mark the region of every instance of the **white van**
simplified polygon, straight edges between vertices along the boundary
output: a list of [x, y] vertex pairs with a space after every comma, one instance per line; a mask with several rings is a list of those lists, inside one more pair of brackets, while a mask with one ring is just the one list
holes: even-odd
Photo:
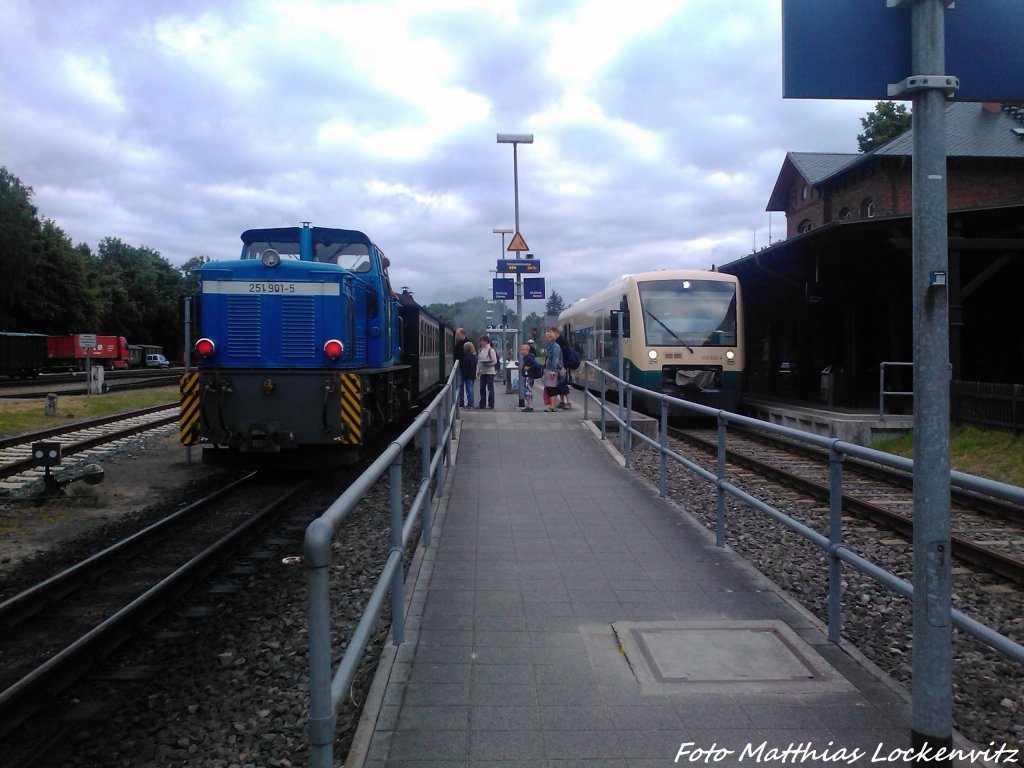
[[161, 354], [146, 354], [145, 366], [148, 368], [169, 368], [169, 361]]

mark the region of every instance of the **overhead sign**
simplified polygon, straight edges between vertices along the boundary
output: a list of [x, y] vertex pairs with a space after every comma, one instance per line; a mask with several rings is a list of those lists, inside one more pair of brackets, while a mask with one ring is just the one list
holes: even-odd
[[497, 261], [497, 272], [502, 273], [515, 273], [519, 274], [526, 273], [539, 273], [540, 269], [540, 262], [536, 259], [505, 259]]
[[524, 299], [544, 299], [546, 295], [545, 290], [545, 278], [524, 278], [523, 283]]
[[888, 86], [916, 75], [945, 75], [959, 79], [956, 101], [999, 101], [1024, 99], [1024, 3], [1017, 0], [972, 0], [955, 4], [945, 12], [945, 72], [913, 72], [911, 60], [911, 18], [909, 6], [888, 8], [884, 0], [782, 0], [783, 47], [783, 94], [784, 98], [889, 99]]
[[519, 252], [528, 251], [529, 249], [524, 239], [520, 233], [516, 232], [507, 248], [507, 251], [512, 252]]
[[492, 298], [495, 300], [510, 300], [515, 298], [515, 283], [513, 279], [509, 278], [496, 278], [492, 280], [492, 290], [493, 294]]

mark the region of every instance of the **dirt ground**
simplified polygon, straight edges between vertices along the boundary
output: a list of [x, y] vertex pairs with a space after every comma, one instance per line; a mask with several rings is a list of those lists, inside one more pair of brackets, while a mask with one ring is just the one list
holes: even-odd
[[192, 487], [218, 484], [218, 477], [228, 477], [225, 471], [201, 465], [199, 449], [192, 450], [192, 464], [187, 464], [176, 430], [167, 435], [146, 440], [128, 450], [94, 461], [104, 466], [104, 482], [94, 486], [78, 481], [67, 486], [65, 497], [41, 502], [0, 500], [0, 577], [26, 558], [89, 535], [101, 528], [131, 515], [139, 515], [158, 504], [165, 506], [184, 496]]

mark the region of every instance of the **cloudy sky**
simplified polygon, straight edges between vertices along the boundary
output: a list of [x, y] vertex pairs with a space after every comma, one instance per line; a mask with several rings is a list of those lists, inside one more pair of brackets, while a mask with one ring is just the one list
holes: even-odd
[[95, 246], [105, 235], [155, 249], [176, 265], [195, 255], [234, 259], [244, 228], [313, 224], [364, 230], [390, 256], [395, 285], [410, 286], [423, 304], [486, 294], [502, 244], [492, 229], [514, 226], [512, 146], [496, 144], [496, 133], [533, 133], [536, 142], [519, 147], [520, 228], [551, 289], [571, 302], [624, 273], [671, 267], [705, 268], [737, 259], [785, 233], [781, 213], [770, 221], [765, 206], [787, 150], [855, 152], [860, 118], [874, 107], [870, 102], [792, 101], [781, 99], [781, 0], [174, 0], [0, 0], [0, 162], [34, 190], [35, 205], [77, 242]]

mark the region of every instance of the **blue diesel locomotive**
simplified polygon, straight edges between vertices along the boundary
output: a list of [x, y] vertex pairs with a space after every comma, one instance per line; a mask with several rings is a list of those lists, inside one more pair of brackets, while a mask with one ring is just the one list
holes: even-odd
[[[226, 463], [244, 453], [249, 464], [268, 453], [274, 466], [283, 465], [286, 451], [303, 465], [343, 463], [357, 459], [360, 448], [372, 433], [399, 419], [437, 391], [452, 366], [453, 330], [418, 306], [410, 294], [396, 295], [390, 286], [387, 258], [362, 231], [316, 227], [305, 223], [300, 227], [246, 230], [241, 236], [243, 246], [239, 260], [206, 263], [199, 270], [199, 339], [195, 344], [198, 373], [196, 426], [204, 462]], [[190, 406], [183, 397], [182, 425]]]

